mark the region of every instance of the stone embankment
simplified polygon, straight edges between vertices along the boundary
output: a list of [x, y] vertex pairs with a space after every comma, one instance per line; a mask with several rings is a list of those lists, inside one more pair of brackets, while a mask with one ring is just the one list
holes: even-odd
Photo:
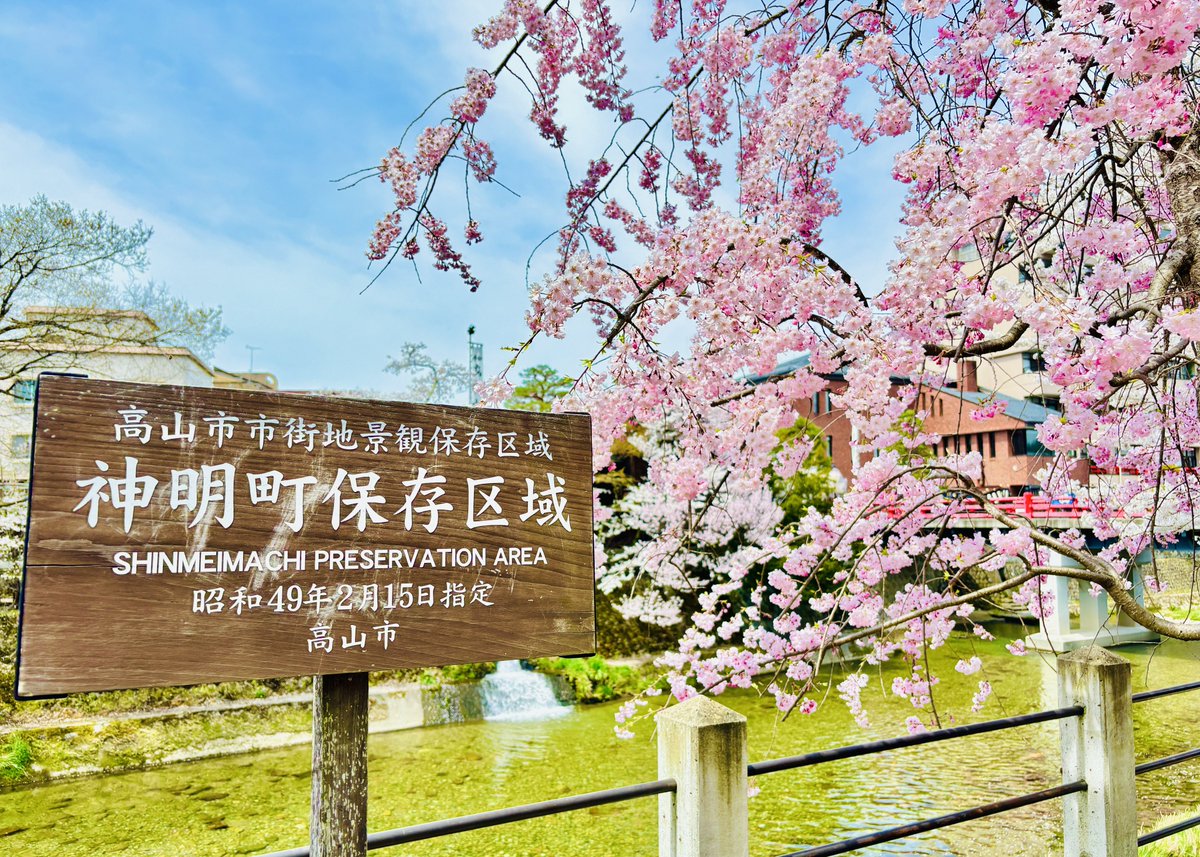
[[[120, 772], [181, 762], [303, 744], [311, 740], [311, 693], [290, 693], [255, 699], [219, 701], [197, 705], [78, 718], [44, 717], [0, 727], [0, 747], [18, 740], [31, 747], [32, 762], [25, 774], [0, 783], [0, 789], [24, 786], [55, 779]], [[446, 685], [382, 684], [370, 688], [369, 729], [375, 733], [483, 719], [483, 702], [478, 681]], [[568, 684], [556, 677], [549, 677], [561, 702], [573, 702]]]

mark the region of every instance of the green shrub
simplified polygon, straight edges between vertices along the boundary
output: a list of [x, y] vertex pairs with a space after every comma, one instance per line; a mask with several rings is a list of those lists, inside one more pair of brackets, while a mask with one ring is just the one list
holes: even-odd
[[33, 763], [33, 751], [29, 742], [19, 735], [12, 735], [4, 745], [0, 746], [0, 780], [11, 782], [22, 779], [28, 775]]
[[562, 676], [571, 686], [578, 702], [587, 703], [602, 702], [639, 693], [657, 682], [658, 676], [651, 669], [609, 664], [602, 658], [597, 656], [585, 659], [569, 659], [559, 658], [539, 659], [530, 662], [535, 669], [546, 674]]
[[455, 684], [482, 680], [486, 676], [496, 670], [495, 662], [484, 662], [472, 664], [452, 665], [422, 669], [418, 680], [422, 685], [435, 686], [446, 684]]
[[442, 667], [443, 680], [447, 683], [457, 683], [475, 681], [479, 681], [496, 670], [496, 665], [493, 661], [473, 664], [451, 665]]

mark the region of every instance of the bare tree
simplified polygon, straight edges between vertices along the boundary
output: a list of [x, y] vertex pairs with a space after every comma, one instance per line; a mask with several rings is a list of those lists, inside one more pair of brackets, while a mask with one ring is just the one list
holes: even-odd
[[69, 204], [38, 196], [25, 205], [0, 206], [0, 387], [11, 394], [16, 379], [43, 368], [67, 369], [81, 357], [120, 345], [173, 345], [186, 347], [203, 357], [211, 356], [212, 347], [228, 334], [218, 308], [195, 307], [169, 293], [161, 283], [137, 281], [134, 275], [146, 270], [146, 245], [153, 231], [140, 221], [122, 227], [104, 212], [75, 211]]
[[468, 368], [463, 364], [450, 360], [437, 360], [428, 354], [424, 342], [406, 342], [401, 345], [399, 356], [390, 358], [384, 371], [408, 378], [410, 384], [404, 394], [412, 401], [428, 403], [448, 403], [456, 396], [467, 391], [471, 380]]

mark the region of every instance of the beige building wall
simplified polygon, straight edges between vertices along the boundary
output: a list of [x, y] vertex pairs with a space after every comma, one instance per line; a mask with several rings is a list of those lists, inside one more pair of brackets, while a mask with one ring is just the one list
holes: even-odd
[[16, 482], [28, 480], [29, 451], [33, 427], [32, 383], [39, 373], [59, 371], [85, 375], [91, 378], [161, 384], [206, 387], [212, 387], [212, 372], [187, 349], [128, 346], [101, 352], [63, 355], [61, 359], [49, 358], [34, 369], [22, 374], [8, 394], [0, 396], [0, 482]]
[[980, 389], [998, 392], [1019, 399], [1037, 397], [1057, 399], [1061, 389], [1051, 381], [1046, 373], [1037, 369], [1040, 354], [1036, 339], [1030, 335], [1018, 341], [1016, 345], [1005, 351], [978, 359], [977, 379]]
[[[143, 313], [131, 311], [97, 311], [96, 339], [89, 345], [87, 333], [76, 326], [74, 344], [44, 338], [36, 343], [13, 340], [0, 344], [0, 366], [8, 366], [5, 376], [16, 367], [22, 367], [4, 383], [9, 385], [6, 394], [0, 394], [0, 483], [27, 482], [33, 427], [33, 397], [37, 376], [45, 372], [66, 372], [98, 379], [169, 385], [259, 390], [274, 390], [278, 384], [271, 373], [236, 373], [209, 366], [187, 348], [139, 344], [110, 344], [114, 335], [142, 342], [152, 341], [155, 334], [155, 323]], [[48, 315], [61, 310], [34, 307], [27, 310], [26, 315], [42, 312]]]
[[[1061, 389], [1051, 381], [1045, 372], [1038, 370], [1037, 357], [1040, 353], [1036, 336], [1028, 331], [1015, 345], [1001, 352], [977, 358], [977, 383], [980, 390], [997, 392], [1019, 399], [1057, 399]], [[980, 270], [979, 253], [975, 247], [969, 246], [958, 251], [957, 259], [969, 274]], [[996, 277], [1011, 284], [1021, 285], [1021, 275], [1017, 265], [1009, 265], [997, 270]], [[987, 332], [989, 337], [1004, 334], [1005, 327]], [[952, 367], [948, 379], [953, 382], [955, 375]], [[1031, 355], [1033, 360], [1027, 360], [1025, 355]], [[1026, 280], [1026, 288], [1031, 284]]]

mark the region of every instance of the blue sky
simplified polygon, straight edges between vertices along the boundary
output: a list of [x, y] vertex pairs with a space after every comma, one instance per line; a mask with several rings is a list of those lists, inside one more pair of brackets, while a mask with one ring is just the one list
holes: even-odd
[[[381, 369], [402, 341], [425, 341], [436, 356], [465, 360], [467, 325], [476, 324], [490, 373], [506, 360], [500, 349], [523, 338], [526, 260], [533, 245], [556, 226], [564, 185], [561, 167], [522, 122], [520, 94], [506, 82], [482, 129], [498, 149], [501, 178], [521, 195], [472, 187], [472, 202], [488, 236], [471, 257], [485, 276], [480, 292], [470, 296], [454, 277], [422, 267], [420, 283], [410, 267], [396, 265], [362, 295], [372, 275], [363, 253], [373, 224], [388, 204], [385, 188], [374, 180], [341, 192], [332, 180], [377, 162], [434, 95], [460, 82], [463, 69], [495, 62], [470, 41], [470, 28], [500, 2], [456, 3], [453, 16], [434, 4], [408, 2], [163, 4], [153, 2], [51, 3], [9, 1], [0, 6], [0, 47], [5, 73], [0, 84], [0, 202], [18, 205], [37, 193], [154, 227], [148, 275], [194, 303], [221, 305], [233, 335], [215, 353], [217, 366], [243, 370], [256, 345], [255, 368], [274, 371], [287, 389], [367, 389], [391, 393], [403, 382]], [[866, 283], [881, 283], [900, 196], [887, 182], [888, 154], [871, 153], [839, 180], [847, 211], [828, 231], [829, 249], [852, 262]], [[571, 373], [589, 346], [582, 332], [531, 355]], [[568, 109], [565, 114], [573, 142], [609, 135], [610, 129], [584, 113]], [[630, 41], [631, 64], [651, 68], [658, 57], [649, 46]]]

